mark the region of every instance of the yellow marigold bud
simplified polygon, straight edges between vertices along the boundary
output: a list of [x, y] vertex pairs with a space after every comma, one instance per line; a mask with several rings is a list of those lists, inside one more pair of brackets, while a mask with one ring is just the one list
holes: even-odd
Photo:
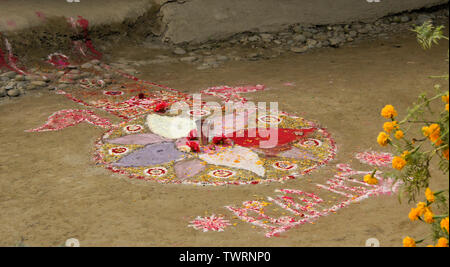
[[378, 184], [378, 179], [374, 177], [370, 174], [368, 174], [364, 176], [364, 182], [365, 182], [369, 184], [374, 185]]
[[416, 247], [416, 245], [415, 240], [411, 238], [408, 236], [404, 238], [403, 241], [403, 246], [406, 247]]
[[405, 158], [404, 160], [402, 157], [395, 156], [393, 160], [392, 161], [392, 167], [398, 170], [402, 170], [406, 164]]
[[394, 122], [386, 122], [383, 124], [383, 128], [387, 133], [391, 133], [394, 129], [398, 129], [398, 125], [396, 121], [392, 121]]
[[413, 208], [411, 208], [411, 210], [409, 214], [408, 215], [409, 219], [412, 221], [418, 220], [419, 214], [417, 209]]
[[386, 105], [381, 111], [381, 116], [388, 119], [395, 117], [398, 115], [396, 110], [395, 109], [392, 105]]
[[435, 201], [434, 191], [433, 193], [430, 188], [427, 188], [425, 192], [425, 194], [427, 201], [431, 203]]
[[403, 131], [399, 130], [395, 132], [395, 138], [397, 139], [401, 139], [405, 136], [404, 135]]
[[443, 237], [441, 237], [440, 239], [439, 237], [438, 244], [437, 242], [436, 247], [447, 247], [449, 246], [449, 242], [447, 238]]
[[416, 211], [417, 210], [419, 216], [423, 215], [425, 212], [427, 208], [426, 203], [424, 202], [419, 202], [417, 205]]
[[434, 215], [432, 211], [430, 210], [432, 209], [427, 208], [425, 213], [424, 216], [424, 220], [426, 223], [430, 223], [430, 224], [434, 222], [434, 218], [433, 220]]
[[447, 218], [442, 219], [440, 223], [440, 227], [444, 230], [444, 228], [447, 232], [448, 234], [449, 230], [449, 217], [445, 217]]
[[389, 140], [389, 136], [384, 132], [380, 132], [377, 138], [377, 142], [382, 146], [386, 146], [388, 144]]

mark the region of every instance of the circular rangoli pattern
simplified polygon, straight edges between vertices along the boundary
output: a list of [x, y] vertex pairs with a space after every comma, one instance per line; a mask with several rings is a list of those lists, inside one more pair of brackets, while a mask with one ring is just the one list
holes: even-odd
[[[314, 123], [301, 118], [284, 113], [256, 116], [256, 123], [235, 123], [234, 128], [226, 127], [228, 116], [218, 117], [205, 109], [186, 113], [200, 115], [203, 126], [203, 133], [208, 132], [208, 137], [196, 137], [195, 125], [199, 125], [199, 121], [193, 121], [194, 117], [154, 113], [142, 115], [114, 127], [103, 135], [96, 143], [95, 154], [96, 161], [114, 172], [126, 175], [132, 178], [157, 181], [163, 183], [192, 184], [200, 185], [255, 184], [288, 180], [310, 172], [334, 158], [336, 150], [335, 143], [328, 132]], [[257, 125], [259, 128], [249, 128], [249, 125]], [[239, 113], [233, 119], [239, 119]], [[211, 129], [212, 125], [218, 128]], [[219, 122], [218, 127], [214, 122]]]

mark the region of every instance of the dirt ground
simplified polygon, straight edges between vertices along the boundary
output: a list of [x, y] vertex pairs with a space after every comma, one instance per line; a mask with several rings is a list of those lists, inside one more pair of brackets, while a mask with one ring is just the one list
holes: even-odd
[[[165, 185], [152, 182], [139, 182], [114, 174], [92, 162], [93, 142], [103, 133], [102, 129], [84, 123], [58, 132], [28, 133], [23, 130], [37, 127], [44, 123], [49, 115], [58, 110], [81, 107], [61, 96], [47, 91], [34, 92], [23, 97], [0, 101], [0, 134], [1, 138], [0, 161], [0, 246], [15, 246], [22, 240], [26, 246], [62, 246], [68, 238], [78, 238], [82, 246], [364, 246], [367, 238], [377, 238], [382, 246], [400, 246], [404, 236], [425, 237], [429, 232], [428, 226], [408, 221], [409, 204], [398, 202], [397, 196], [374, 197], [341, 210], [335, 214], [321, 218], [314, 224], [303, 225], [283, 233], [280, 237], [266, 238], [261, 230], [252, 228], [250, 224], [235, 219], [223, 206], [234, 205], [259, 197], [273, 196], [275, 189], [285, 188], [302, 189], [332, 177], [337, 163], [350, 163], [356, 168], [369, 170], [354, 159], [354, 153], [369, 150], [383, 151], [375, 141], [384, 119], [378, 114], [385, 104], [393, 104], [402, 116], [420, 92], [432, 92], [435, 81], [426, 77], [449, 72], [445, 61], [449, 42], [443, 42], [429, 51], [421, 51], [413, 35], [408, 33], [395, 39], [364, 42], [337, 49], [320, 49], [307, 54], [291, 54], [270, 60], [249, 62], [228, 62], [219, 68], [200, 71], [186, 64], [154, 65], [139, 69], [141, 78], [191, 93], [216, 85], [265, 84], [269, 90], [245, 95], [251, 101], [278, 101], [280, 109], [320, 123], [332, 134], [339, 146], [336, 159], [310, 175], [286, 182], [246, 186], [200, 187], [185, 185]], [[203, 232], [186, 227], [194, 217], [214, 214], [224, 215], [238, 225], [229, 227], [223, 232]], [[130, 59], [152, 56], [153, 51], [129, 46], [111, 55], [111, 59], [125, 58]], [[449, 182], [447, 177], [434, 173], [432, 188], [449, 188]], [[295, 83], [295, 86], [283, 86], [287, 82]], [[439, 82], [448, 88], [448, 82]], [[107, 118], [107, 113], [97, 112]]]

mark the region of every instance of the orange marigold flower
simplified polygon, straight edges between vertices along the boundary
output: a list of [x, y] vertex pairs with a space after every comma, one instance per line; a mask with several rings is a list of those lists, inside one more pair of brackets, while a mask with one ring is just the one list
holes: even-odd
[[404, 136], [404, 132], [400, 130], [399, 130], [395, 132], [395, 138], [398, 139], [402, 139]]
[[425, 192], [425, 194], [427, 201], [431, 203], [435, 201], [434, 191], [433, 193], [430, 188], [427, 188]]
[[448, 111], [449, 111], [449, 104], [446, 104], [445, 106], [445, 110]]
[[395, 121], [391, 122], [386, 122], [383, 124], [383, 128], [387, 133], [391, 133], [394, 129], [398, 129], [398, 123]]
[[438, 145], [442, 144], [442, 140], [440, 138], [440, 128], [439, 124], [431, 124], [430, 126], [426, 126], [422, 128], [422, 133], [423, 131], [424, 136], [428, 137], [434, 144], [438, 146]]
[[392, 161], [392, 167], [398, 170], [402, 170], [406, 164], [406, 163], [405, 159], [401, 157], [395, 156], [393, 160]]
[[448, 234], [449, 230], [449, 217], [445, 217], [447, 218], [442, 219], [440, 223], [440, 227], [444, 230], [444, 228], [447, 232]]
[[432, 211], [430, 210], [432, 209], [427, 208], [425, 213], [424, 216], [424, 220], [426, 223], [430, 223], [430, 224], [434, 222], [435, 221], [433, 217], [434, 217], [434, 215]]
[[411, 238], [408, 236], [404, 238], [403, 241], [403, 246], [406, 247], [416, 247], [416, 245], [415, 240]]
[[448, 148], [442, 152], [443, 156], [448, 160], [449, 160], [449, 149]]
[[442, 96], [442, 101], [448, 104], [449, 102], [449, 95], [446, 95]]
[[449, 246], [449, 242], [447, 238], [443, 237], [441, 237], [440, 239], [439, 237], [438, 244], [437, 242], [436, 247], [447, 247]]
[[408, 215], [409, 219], [412, 221], [418, 220], [419, 214], [417, 209], [413, 208], [411, 208], [411, 210]]
[[417, 210], [419, 216], [423, 215], [425, 212], [427, 208], [426, 203], [424, 202], [419, 202], [417, 205], [416, 211]]
[[386, 105], [381, 111], [381, 116], [383, 116], [385, 118], [389, 119], [397, 116], [398, 114], [394, 107], [391, 105]]
[[389, 142], [389, 136], [384, 132], [380, 132], [377, 138], [377, 142], [382, 146], [386, 146]]

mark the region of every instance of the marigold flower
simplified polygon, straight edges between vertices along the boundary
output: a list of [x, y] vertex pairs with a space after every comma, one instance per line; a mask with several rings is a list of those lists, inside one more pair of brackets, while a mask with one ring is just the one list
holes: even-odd
[[406, 247], [416, 247], [416, 245], [415, 240], [411, 238], [408, 236], [404, 238], [403, 241], [403, 246]]
[[448, 111], [449, 111], [449, 104], [446, 104], [445, 106], [445, 110]]
[[404, 132], [400, 130], [399, 130], [395, 132], [395, 138], [398, 139], [402, 139], [404, 136]]
[[393, 160], [392, 161], [392, 167], [398, 170], [402, 170], [406, 164], [405, 158], [404, 160], [402, 157], [395, 156]]
[[381, 111], [381, 116], [383, 116], [385, 118], [389, 119], [397, 116], [398, 114], [394, 107], [391, 105], [386, 105]]
[[417, 209], [413, 208], [411, 208], [411, 210], [408, 215], [408, 216], [411, 221], [415, 221], [418, 220], [419, 214]]
[[370, 174], [368, 174], [364, 176], [364, 182], [366, 182], [368, 184], [374, 185], [378, 184], [378, 179], [374, 177]]
[[449, 102], [449, 95], [446, 95], [442, 96], [442, 101], [448, 104]]
[[447, 218], [442, 219], [440, 223], [440, 227], [444, 230], [444, 228], [447, 232], [448, 234], [449, 230], [449, 217], [445, 217]]
[[433, 193], [430, 188], [427, 188], [425, 192], [425, 194], [427, 201], [431, 203], [435, 201], [434, 191]]
[[422, 129], [423, 134], [431, 140], [434, 144], [438, 146], [438, 145], [442, 144], [442, 140], [440, 138], [440, 128], [439, 124], [432, 124], [429, 126], [424, 126]]
[[391, 122], [386, 122], [383, 124], [383, 128], [387, 133], [391, 133], [394, 129], [398, 129], [398, 123], [395, 121]]
[[377, 142], [382, 146], [386, 146], [389, 142], [389, 136], [384, 132], [380, 132], [377, 138]]
[[449, 160], [449, 149], [448, 148], [442, 152], [443, 156], [448, 160]]
[[426, 203], [424, 202], [419, 202], [417, 205], [417, 206], [416, 210], [419, 216], [423, 215], [427, 209]]
[[441, 237], [440, 239], [439, 237], [438, 244], [437, 242], [436, 247], [447, 247], [449, 246], [449, 242], [447, 238], [443, 237]]
[[430, 224], [434, 222], [435, 221], [433, 217], [434, 217], [434, 215], [430, 208], [427, 208], [425, 213], [424, 216], [424, 220], [426, 223], [430, 223]]

